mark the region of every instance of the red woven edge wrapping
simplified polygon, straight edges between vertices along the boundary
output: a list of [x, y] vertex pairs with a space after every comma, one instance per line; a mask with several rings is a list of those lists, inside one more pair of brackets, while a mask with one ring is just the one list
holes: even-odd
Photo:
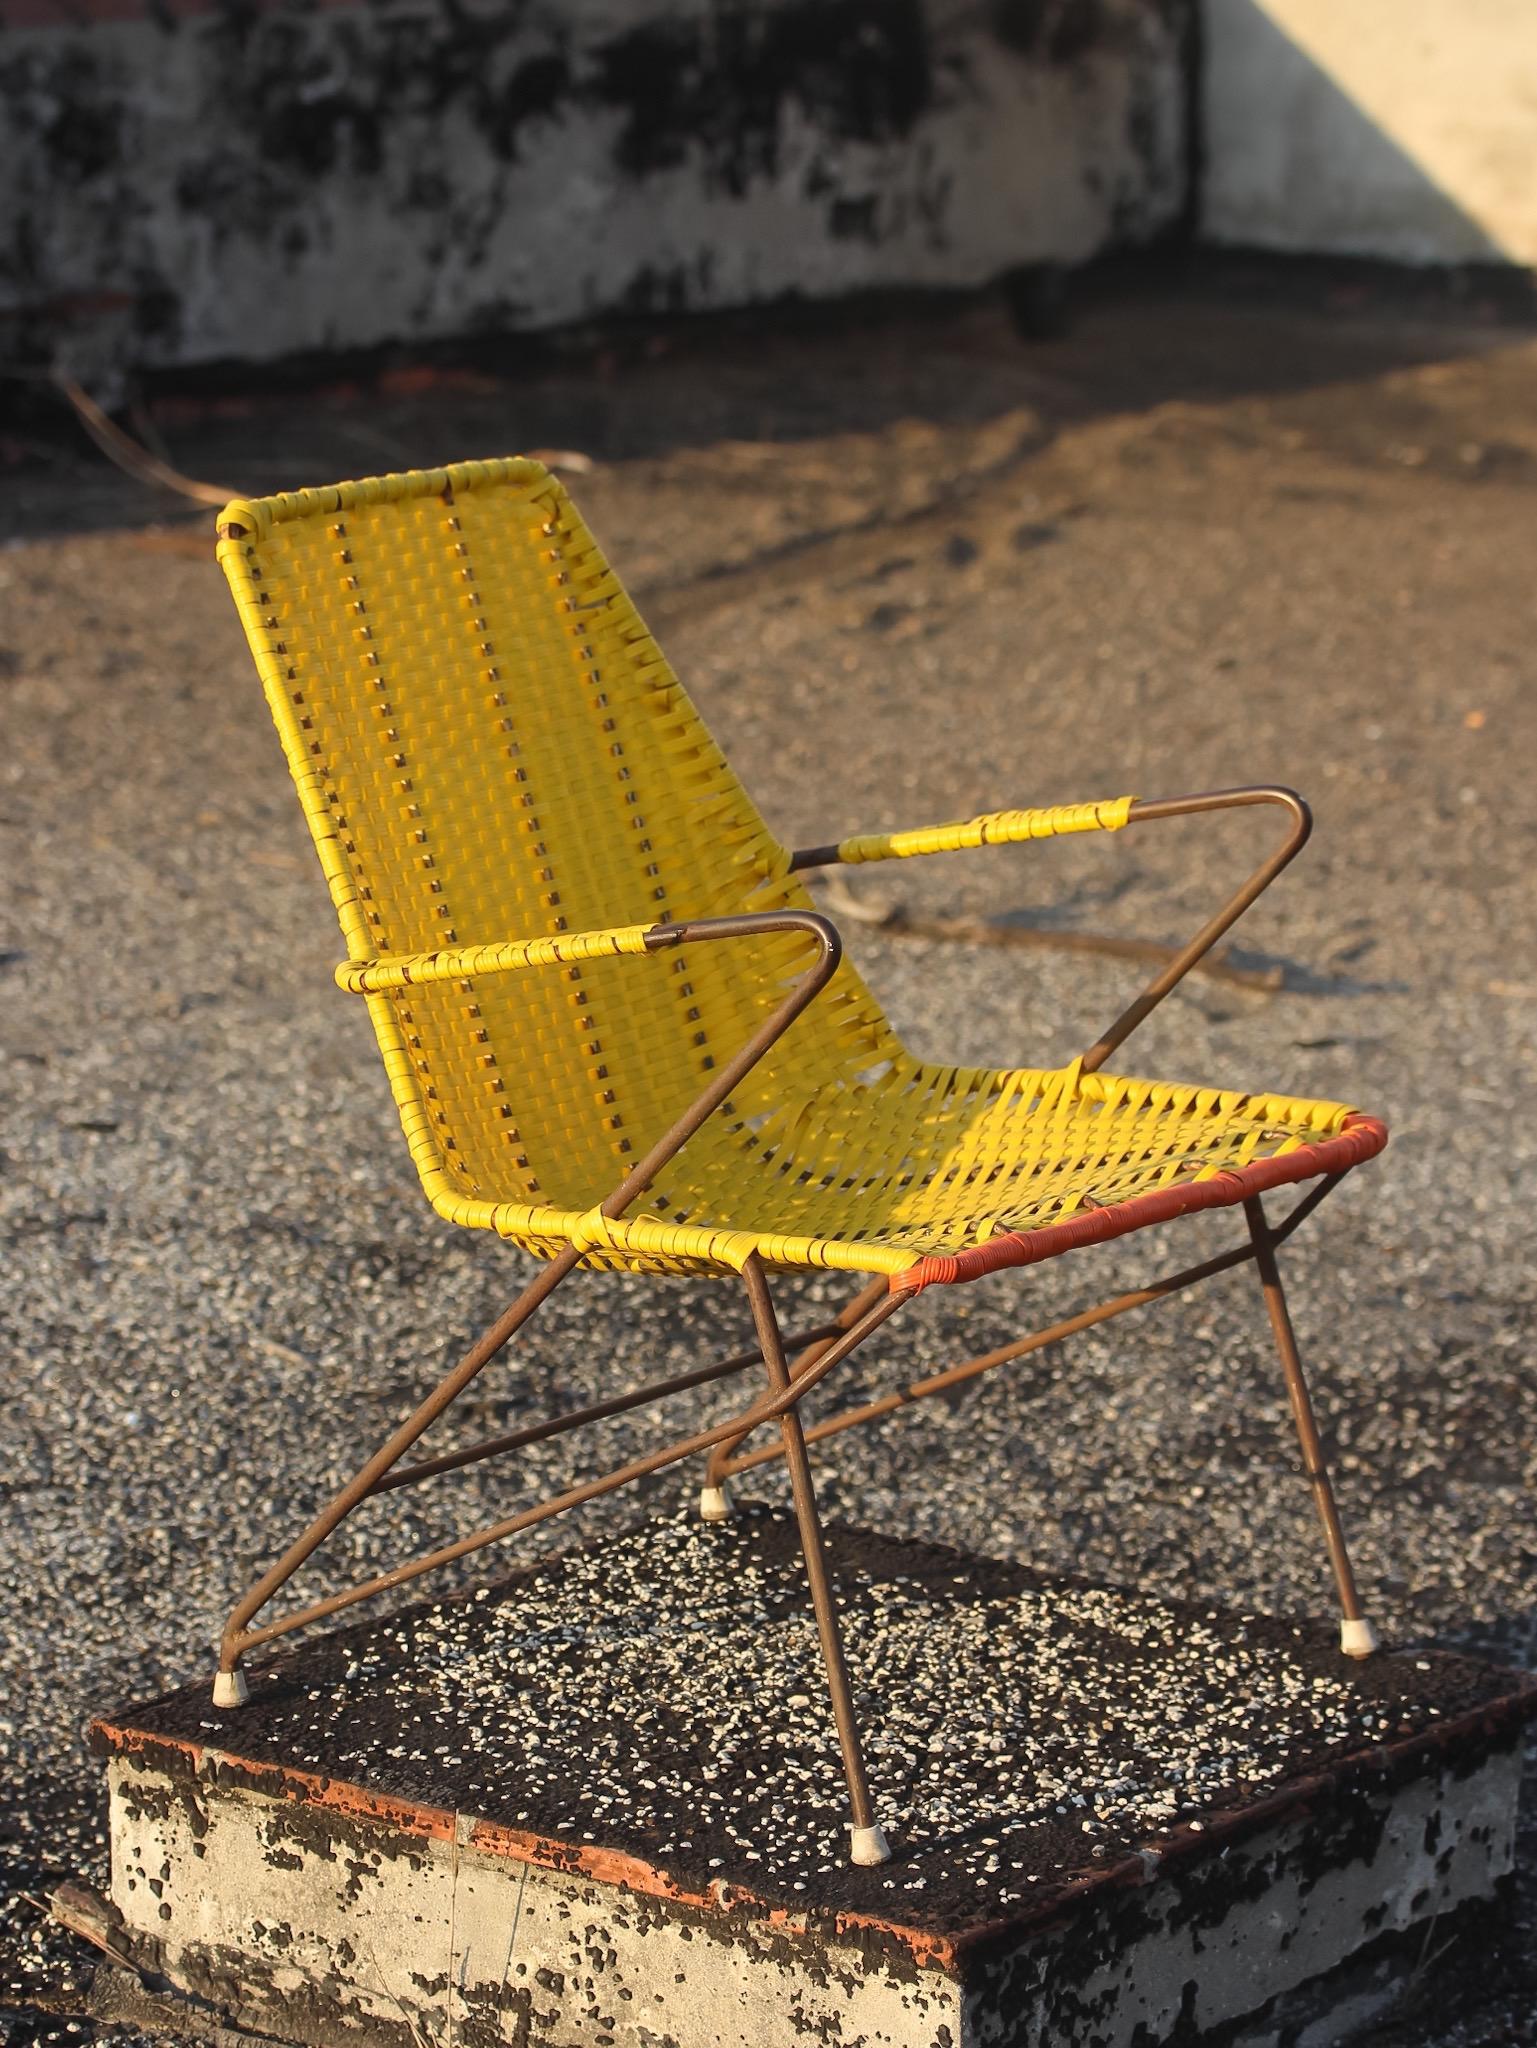
[[1091, 1244], [1103, 1242], [1158, 1223], [1206, 1209], [1233, 1205], [1271, 1188], [1346, 1170], [1380, 1153], [1389, 1138], [1385, 1125], [1375, 1118], [1352, 1113], [1336, 1136], [1205, 1179], [1161, 1189], [1115, 1204], [1093, 1209], [1032, 1231], [1006, 1233], [959, 1254], [928, 1256], [889, 1280], [891, 1292], [916, 1293], [929, 1285], [965, 1283], [1004, 1268], [1030, 1265]]

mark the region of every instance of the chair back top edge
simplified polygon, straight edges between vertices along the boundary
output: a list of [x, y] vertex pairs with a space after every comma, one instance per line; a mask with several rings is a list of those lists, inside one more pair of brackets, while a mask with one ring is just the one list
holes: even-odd
[[546, 486], [562, 489], [546, 466], [533, 458], [516, 456], [459, 462], [427, 470], [395, 472], [249, 499], [236, 497], [218, 514], [217, 529], [222, 538], [235, 529], [262, 537], [284, 523], [352, 510], [510, 484], [522, 484], [532, 493]]

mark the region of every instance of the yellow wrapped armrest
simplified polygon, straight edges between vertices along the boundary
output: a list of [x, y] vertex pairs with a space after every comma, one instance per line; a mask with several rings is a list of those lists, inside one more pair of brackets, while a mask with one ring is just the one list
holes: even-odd
[[1125, 827], [1134, 797], [1127, 797], [1068, 806], [1000, 811], [957, 822], [902, 832], [856, 836], [838, 843], [836, 856], [841, 863], [858, 863], [931, 854], [1099, 830], [1114, 831]]
[[343, 962], [335, 971], [336, 983], [347, 992], [369, 994], [442, 981], [465, 979], [523, 968], [561, 964], [646, 951], [648, 935], [658, 928], [654, 925], [630, 926], [526, 940], [514, 940], [414, 954], [386, 955], [372, 959]]

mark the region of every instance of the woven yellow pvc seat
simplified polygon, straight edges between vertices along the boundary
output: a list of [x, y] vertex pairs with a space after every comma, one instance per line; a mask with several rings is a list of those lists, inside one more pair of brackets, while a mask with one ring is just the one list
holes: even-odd
[[[559, 1241], [602, 1242], [586, 1261], [656, 1269], [740, 1264], [754, 1249], [769, 1264], [825, 1266], [888, 1275], [905, 1290], [1023, 1264], [1196, 1207], [1239, 1202], [1256, 1188], [1328, 1170], [1320, 1138], [1345, 1138], [1331, 1156], [1342, 1165], [1365, 1155], [1368, 1126], [1343, 1105], [1219, 1091], [1064, 1070], [965, 1070], [922, 1064], [894, 1044], [882, 1058], [879, 1078], [840, 1077], [810, 1090], [774, 1065], [761, 1078], [779, 1082], [778, 1104], [756, 1116], [724, 1113], [691, 1141], [630, 1218], [607, 1223], [593, 1214], [606, 1185], [588, 1185], [569, 1206], [541, 1216], [521, 1204], [444, 1208], [460, 1221], [487, 1221], [528, 1247], [548, 1252]], [[1273, 1178], [1254, 1180], [1234, 1171], [1274, 1162]], [[1126, 1207], [1156, 1192], [1167, 1198], [1159, 1210]], [[1052, 1230], [1072, 1217], [1080, 1221], [1077, 1236]]]
[[[249, 1647], [694, 1449], [713, 1451], [705, 1504], [725, 1512], [724, 1477], [767, 1455], [738, 1451], [751, 1429], [777, 1420], [794, 1487], [850, 1778], [858, 1856], [878, 1850], [831, 1617], [798, 1404], [885, 1317], [926, 1288], [1049, 1257], [1201, 1208], [1244, 1204], [1251, 1243], [1213, 1265], [1258, 1261], [1295, 1400], [1301, 1376], [1274, 1273], [1274, 1248], [1301, 1214], [1271, 1230], [1258, 1206], [1265, 1188], [1314, 1178], [1304, 1209], [1386, 1139], [1381, 1125], [1338, 1103], [1110, 1077], [1103, 1062], [1300, 848], [1310, 821], [1291, 792], [1262, 788], [1151, 803], [1127, 798], [989, 814], [951, 826], [849, 839], [797, 853], [776, 841], [696, 713], [561, 485], [537, 463], [511, 458], [231, 504], [220, 519], [220, 552], [338, 911], [348, 954], [337, 981], [366, 998], [411, 1151], [430, 1201], [445, 1218], [498, 1232], [551, 1264], [235, 1612], [221, 1652], [220, 1698], [240, 1697], [239, 1657]], [[1092, 1048], [1060, 1070], [944, 1068], [909, 1055], [800, 882], [804, 869], [1099, 831], [1254, 802], [1288, 810], [1288, 839]], [[744, 1276], [770, 1392], [734, 1420], [378, 1580], [259, 1629], [252, 1617], [339, 1520], [369, 1495], [517, 1445], [521, 1435], [397, 1470], [402, 1454], [576, 1265]], [[766, 1267], [839, 1267], [871, 1278], [850, 1309], [787, 1361], [763, 1277]], [[1365, 1637], [1325, 1478], [1321, 1498], [1349, 1636]], [[740, 1358], [620, 1399], [628, 1407], [742, 1367]], [[1303, 1443], [1317, 1489], [1322, 1466], [1308, 1412]], [[1205, 1276], [1201, 1267], [1135, 1300]]]

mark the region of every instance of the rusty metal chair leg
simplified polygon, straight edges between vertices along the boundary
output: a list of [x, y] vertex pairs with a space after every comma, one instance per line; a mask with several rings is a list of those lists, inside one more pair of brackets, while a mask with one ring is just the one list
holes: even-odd
[[[877, 1865], [889, 1860], [891, 1852], [885, 1833], [875, 1820], [833, 1594], [802, 1424], [794, 1405], [780, 1417], [787, 1466], [850, 1799], [852, 1860], [859, 1865]], [[753, 1252], [744, 1264], [743, 1275], [771, 1386], [777, 1394], [790, 1386], [790, 1374], [761, 1259]]]
[[[707, 1522], [722, 1522], [730, 1518], [732, 1505], [728, 1483], [733, 1455], [753, 1431], [749, 1429], [737, 1434], [716, 1447], [709, 1458], [699, 1498], [699, 1514]], [[885, 1277], [877, 1277], [868, 1283], [839, 1313], [831, 1330], [812, 1339], [788, 1366], [792, 1380], [824, 1355], [836, 1338], [838, 1332], [850, 1330], [889, 1290]]]
[[1306, 1471], [1314, 1496], [1341, 1604], [1341, 1649], [1345, 1654], [1362, 1659], [1378, 1648], [1378, 1637], [1361, 1604], [1275, 1256], [1275, 1241], [1257, 1196], [1244, 1203], [1270, 1322], [1283, 1368]]
[[243, 1705], [249, 1693], [239, 1660], [249, 1644], [248, 1624], [347, 1516], [376, 1490], [380, 1480], [485, 1367], [578, 1263], [582, 1252], [570, 1246], [549, 1263], [458, 1364], [378, 1450], [236, 1606], [223, 1631], [213, 1691], [213, 1704], [225, 1708]]

